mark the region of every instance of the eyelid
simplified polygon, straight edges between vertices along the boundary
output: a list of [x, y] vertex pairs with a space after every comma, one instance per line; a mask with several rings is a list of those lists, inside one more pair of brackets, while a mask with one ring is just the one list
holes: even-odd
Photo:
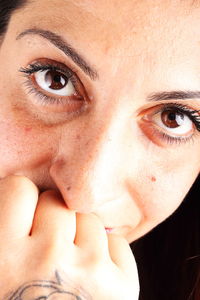
[[[30, 80], [30, 76], [35, 74], [37, 72], [48, 70], [52, 71], [56, 71], [61, 73], [68, 78], [72, 82], [77, 93], [77, 95], [75, 96], [82, 98], [89, 103], [90, 101], [89, 96], [88, 98], [87, 93], [83, 84], [74, 70], [73, 70], [64, 64], [51, 59], [44, 58], [40, 58], [36, 60], [35, 60], [26, 67], [19, 68], [19, 72], [24, 73], [24, 76], [29, 80]], [[57, 98], [57, 96], [53, 93], [52, 92], [53, 97]], [[62, 96], [63, 98], [66, 96]], [[45, 95], [45, 92], [41, 92], [44, 93]], [[39, 86], [38, 89], [40, 89]], [[80, 92], [81, 89], [81, 94]]]
[[[160, 103], [155, 106], [147, 108], [142, 111], [138, 114], [139, 122], [139, 126], [142, 130], [148, 139], [149, 139], [154, 143], [159, 146], [164, 147], [168, 144], [170, 145], [175, 144], [179, 144], [186, 143], [194, 139], [195, 136], [199, 137], [198, 132], [200, 132], [200, 110], [196, 110], [187, 105], [177, 102], [170, 102], [166, 103]], [[170, 108], [185, 115], [192, 121], [194, 125], [194, 129], [193, 133], [189, 136], [177, 136], [172, 134], [166, 130], [164, 130], [158, 126], [151, 120], [151, 116], [153, 116], [156, 114], [161, 113], [165, 111], [170, 109]], [[150, 116], [150, 118], [147, 117]]]
[[180, 113], [186, 114], [195, 125], [198, 131], [200, 131], [200, 110], [196, 110], [187, 105], [177, 102], [170, 102], [166, 103], [162, 103], [155, 105], [157, 106], [147, 108], [140, 113], [139, 113], [138, 117], [142, 118], [143, 117], [149, 113], [147, 112], [155, 112], [151, 114], [155, 114], [161, 112], [162, 112], [168, 109], [177, 109], [177, 111], [182, 112]]
[[25, 74], [26, 75], [31, 75], [41, 71], [41, 72], [44, 71], [48, 70], [52, 71], [56, 71], [61, 73], [69, 79], [75, 81], [73, 82], [80, 81], [80, 80], [75, 72], [65, 65], [61, 63], [56, 62], [52, 60], [43, 59], [39, 59], [35, 61], [28, 65], [28, 67], [23, 68], [23, 67], [19, 70], [20, 72]]
[[[43, 122], [47, 124], [58, 124], [67, 122], [86, 114], [90, 111], [91, 105], [91, 98], [89, 98], [86, 90], [84, 85], [74, 71], [64, 63], [47, 58], [40, 58], [32, 60], [27, 66], [19, 68], [19, 72], [24, 73], [20, 75], [25, 78], [21, 85], [23, 89], [24, 95], [24, 104], [27, 108], [30, 113], [38, 118]], [[54, 94], [53, 90], [49, 92], [42, 88], [35, 80], [34, 72], [42, 71], [42, 69], [53, 70], [58, 72], [62, 74], [70, 80], [74, 87], [74, 94], [68, 95], [62, 95]]]
[[34, 62], [29, 65], [28, 67], [24, 68], [20, 68], [20, 70], [19, 71], [30, 75], [37, 72], [41, 71], [50, 70], [54, 71], [58, 71], [64, 74], [65, 76], [66, 74], [68, 78], [70, 78], [74, 75], [75, 75], [73, 71], [67, 67], [63, 67], [59, 64], [60, 65], [53, 63], [54, 64], [47, 62], [49, 63], [42, 63], [39, 61]]

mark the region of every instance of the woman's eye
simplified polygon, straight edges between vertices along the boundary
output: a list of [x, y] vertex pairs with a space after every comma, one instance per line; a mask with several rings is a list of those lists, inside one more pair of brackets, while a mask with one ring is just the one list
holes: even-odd
[[171, 134], [175, 136], [190, 136], [193, 131], [195, 126], [194, 125], [192, 121], [185, 113], [181, 112], [174, 108], [169, 108], [155, 114], [151, 117], [152, 121], [161, 128], [165, 130], [165, 132]]
[[34, 76], [35, 81], [39, 87], [45, 91], [56, 95], [68, 97], [76, 95], [76, 91], [72, 82], [72, 81], [63, 74], [61, 72], [52, 70], [46, 70], [44, 71], [40, 71], [36, 72], [33, 76]]
[[193, 137], [193, 136], [196, 131], [200, 131], [200, 118], [199, 111], [194, 110], [186, 106], [180, 104], [174, 103], [170, 103], [166, 105], [162, 105], [148, 109], [143, 113], [140, 124], [142, 129], [149, 139], [153, 141], [157, 144], [164, 141], [172, 143], [173, 142], [182, 141], [186, 142], [188, 140]]
[[31, 104], [36, 105], [37, 109], [41, 112], [64, 113], [68, 113], [72, 117], [77, 116], [81, 113], [85, 112], [88, 108], [90, 102], [85, 89], [77, 74], [70, 69], [64, 64], [51, 60], [41, 58], [31, 64], [27, 68], [22, 68], [18, 71], [22, 72], [26, 80], [24, 83], [26, 90], [25, 91], [29, 97]]

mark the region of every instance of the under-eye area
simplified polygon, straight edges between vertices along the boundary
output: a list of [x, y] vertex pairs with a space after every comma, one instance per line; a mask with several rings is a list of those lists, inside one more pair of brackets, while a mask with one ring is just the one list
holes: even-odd
[[96, 300], [200, 300], [200, 236], [199, 232], [200, 224], [200, 25], [200, 1], [184, 0], [122, 0], [0, 0], [0, 287], [0, 299], [7, 300], [88, 300], [92, 298]]
[[76, 74], [63, 64], [47, 59], [43, 58], [31, 63], [29, 66], [21, 68], [19, 70], [27, 80], [23, 83], [28, 94], [30, 94], [35, 102], [36, 105], [46, 107], [52, 111], [59, 112], [77, 113], [85, 110], [89, 104], [89, 100], [83, 85], [82, 84]]

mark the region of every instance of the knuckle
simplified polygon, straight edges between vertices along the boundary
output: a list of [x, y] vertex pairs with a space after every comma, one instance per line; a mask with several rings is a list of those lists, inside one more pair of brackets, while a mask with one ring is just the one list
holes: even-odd
[[47, 201], [47, 200], [51, 202], [56, 202], [54, 201], [58, 202], [59, 200], [59, 203], [61, 199], [61, 195], [55, 190], [48, 190], [46, 191], [42, 193], [41, 193], [40, 197], [40, 201], [45, 201], [43, 200]]
[[103, 225], [103, 224], [100, 219], [100, 218], [96, 216], [96, 215], [92, 213], [88, 214], [77, 213], [77, 220], [81, 222], [87, 222], [88, 224], [92, 223], [90, 224], [96, 224], [94, 225], [101, 227], [99, 228], [104, 228]]
[[36, 186], [31, 180], [26, 177], [17, 175], [10, 175], [0, 180], [0, 187], [4, 189], [4, 188], [8, 188], [16, 193], [19, 192], [20, 194], [22, 190], [23, 191], [27, 189], [32, 190], [38, 191], [37, 187]]
[[34, 183], [29, 179], [27, 177], [15, 175], [10, 175], [0, 180], [0, 192], [1, 196], [7, 196], [12, 197], [12, 196], [16, 198], [16, 196], [24, 197], [29, 196], [36, 198], [38, 197], [38, 189]]

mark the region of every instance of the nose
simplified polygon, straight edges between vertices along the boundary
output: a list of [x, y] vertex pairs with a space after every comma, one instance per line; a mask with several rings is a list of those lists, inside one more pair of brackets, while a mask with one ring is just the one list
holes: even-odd
[[70, 135], [68, 129], [64, 130], [60, 140], [60, 145], [58, 153], [50, 169], [50, 174], [60, 191], [68, 207], [73, 210], [84, 213], [94, 212], [99, 207], [117, 199], [129, 196], [126, 190], [126, 181], [130, 167], [130, 145], [130, 137], [126, 127], [122, 119], [116, 117], [108, 121], [104, 117], [104, 121], [87, 123], [87, 125], [83, 123], [80, 127], [76, 128], [76, 130], [72, 129]]

